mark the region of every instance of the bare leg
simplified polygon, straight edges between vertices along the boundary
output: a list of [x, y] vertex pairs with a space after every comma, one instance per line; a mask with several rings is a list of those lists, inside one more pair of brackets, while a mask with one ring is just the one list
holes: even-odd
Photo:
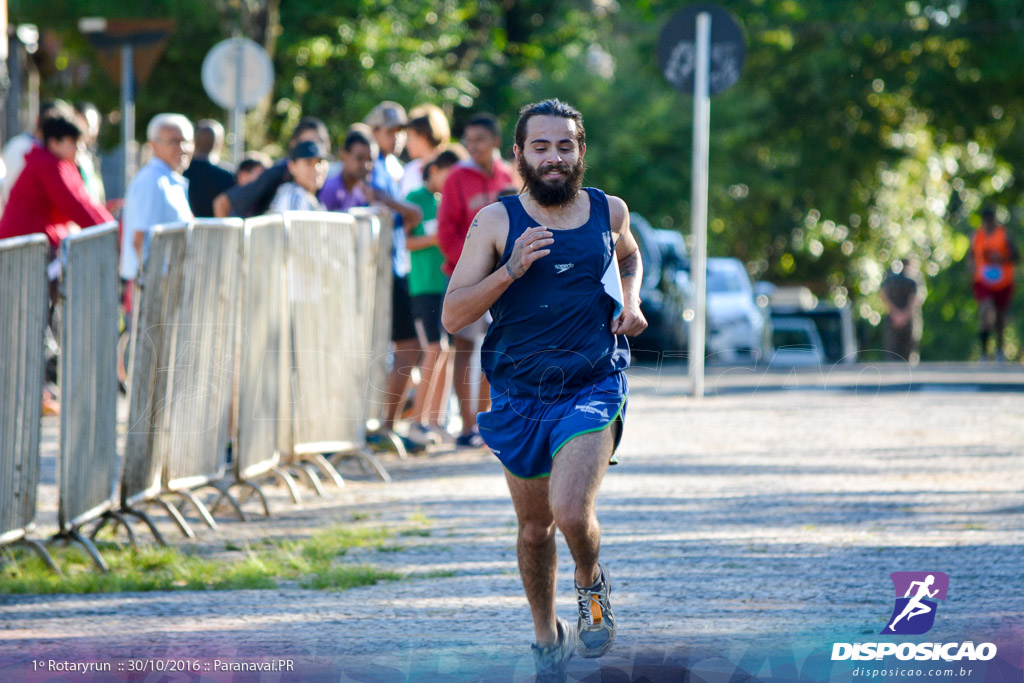
[[470, 362], [473, 352], [474, 344], [471, 340], [455, 337], [454, 372], [453, 384], [459, 404], [460, 415], [462, 419], [462, 433], [469, 433], [476, 425], [476, 409], [471, 399], [472, 381], [469, 375]]
[[450, 361], [452, 355], [445, 342], [441, 342], [441, 349], [433, 375], [433, 387], [427, 415], [429, 424], [440, 428], [444, 423], [452, 381], [450, 369], [452, 365]]
[[423, 353], [419, 363], [420, 383], [415, 395], [412, 413], [409, 419], [414, 423], [424, 423], [423, 418], [427, 410], [431, 396], [433, 392], [434, 374], [441, 351], [439, 343], [431, 343]]
[[555, 591], [557, 567], [557, 553], [555, 541], [555, 527], [548, 496], [549, 479], [519, 479], [506, 472], [506, 477], [518, 520], [517, 557], [523, 585], [533, 618], [536, 641], [541, 646], [553, 645], [557, 639], [557, 631], [555, 609]]
[[387, 378], [387, 391], [385, 397], [385, 418], [382, 425], [383, 430], [392, 430], [402, 408], [411, 378], [410, 371], [416, 364], [420, 356], [421, 350], [417, 339], [412, 339], [395, 342], [393, 367]]
[[1005, 311], [994, 306], [994, 322], [996, 341], [996, 346], [995, 351], [997, 358], [1001, 356], [1003, 349], [1004, 332], [1006, 321]]
[[480, 372], [479, 392], [476, 410], [474, 414], [474, 423], [476, 413], [487, 412], [490, 410], [491, 403], [490, 394], [490, 385], [485, 373]]
[[595, 510], [596, 496], [604, 475], [607, 470], [613, 447], [614, 424], [604, 429], [579, 436], [565, 444], [554, 459], [550, 481], [550, 501], [555, 523], [565, 537], [576, 564], [575, 580], [581, 586], [592, 586], [600, 577], [598, 562], [600, 543], [600, 530]]

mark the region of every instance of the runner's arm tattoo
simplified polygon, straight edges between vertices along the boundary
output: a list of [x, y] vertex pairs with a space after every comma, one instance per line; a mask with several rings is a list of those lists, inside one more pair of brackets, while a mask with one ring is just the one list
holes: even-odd
[[468, 240], [474, 228], [478, 227], [478, 218], [474, 218], [474, 219], [471, 224], [467, 231], [466, 238], [466, 240]]
[[637, 275], [639, 264], [639, 250], [635, 250], [628, 255], [619, 260], [620, 276], [623, 278], [631, 277]]

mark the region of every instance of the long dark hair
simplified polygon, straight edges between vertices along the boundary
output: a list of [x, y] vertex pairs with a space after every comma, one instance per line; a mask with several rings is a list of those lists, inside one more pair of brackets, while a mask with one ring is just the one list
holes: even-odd
[[554, 116], [573, 120], [576, 124], [577, 134], [577, 142], [580, 147], [584, 146], [586, 136], [583, 121], [582, 114], [570, 105], [557, 99], [548, 99], [543, 101], [526, 105], [520, 111], [520, 115], [515, 128], [515, 143], [520, 149], [524, 148], [527, 121], [534, 116]]

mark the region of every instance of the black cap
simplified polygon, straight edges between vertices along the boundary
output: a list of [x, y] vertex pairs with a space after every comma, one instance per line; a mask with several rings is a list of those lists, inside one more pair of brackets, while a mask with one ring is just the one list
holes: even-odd
[[314, 141], [308, 140], [297, 143], [290, 151], [288, 158], [292, 160], [313, 158], [320, 159], [332, 160], [332, 158], [326, 151], [323, 146]]

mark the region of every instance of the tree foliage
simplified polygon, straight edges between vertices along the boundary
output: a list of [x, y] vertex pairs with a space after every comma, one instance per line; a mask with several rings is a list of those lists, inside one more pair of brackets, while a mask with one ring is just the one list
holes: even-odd
[[[712, 101], [710, 247], [713, 254], [741, 257], [755, 278], [809, 286], [823, 299], [854, 306], [870, 346], [882, 309], [877, 290], [891, 260], [906, 256], [917, 260], [928, 282], [924, 358], [967, 358], [973, 351], [972, 322], [976, 314], [963, 261], [980, 206], [993, 203], [1014, 233], [1022, 193], [1014, 165], [1024, 152], [1024, 133], [1014, 124], [1024, 111], [1024, 93], [1019, 87], [1024, 61], [1024, 9], [1013, 0], [722, 0], [746, 30], [748, 58], [739, 83]], [[34, 21], [60, 37], [64, 68], [52, 71], [44, 84], [45, 93], [91, 98], [109, 112], [117, 107], [116, 90], [104, 75], [75, 66], [91, 64], [90, 49], [74, 28], [80, 16], [173, 16], [178, 27], [153, 77], [139, 94], [139, 121], [168, 108], [196, 117], [220, 114], [201, 89], [198, 66], [211, 45], [239, 30], [272, 49], [278, 77], [271, 98], [248, 119], [254, 139], [283, 140], [302, 114], [319, 115], [338, 133], [385, 98], [410, 106], [431, 101], [447, 109], [457, 130], [470, 112], [489, 109], [505, 123], [507, 143], [520, 105], [554, 95], [572, 102], [584, 113], [588, 131], [588, 182], [619, 195], [658, 226], [689, 232], [691, 100], [666, 86], [654, 58], [659, 29], [681, 4], [678, 0], [440, 0], [339, 0], [329, 5], [273, 0], [164, 1], [60, 0], [45, 4], [11, 0], [11, 22]]]

